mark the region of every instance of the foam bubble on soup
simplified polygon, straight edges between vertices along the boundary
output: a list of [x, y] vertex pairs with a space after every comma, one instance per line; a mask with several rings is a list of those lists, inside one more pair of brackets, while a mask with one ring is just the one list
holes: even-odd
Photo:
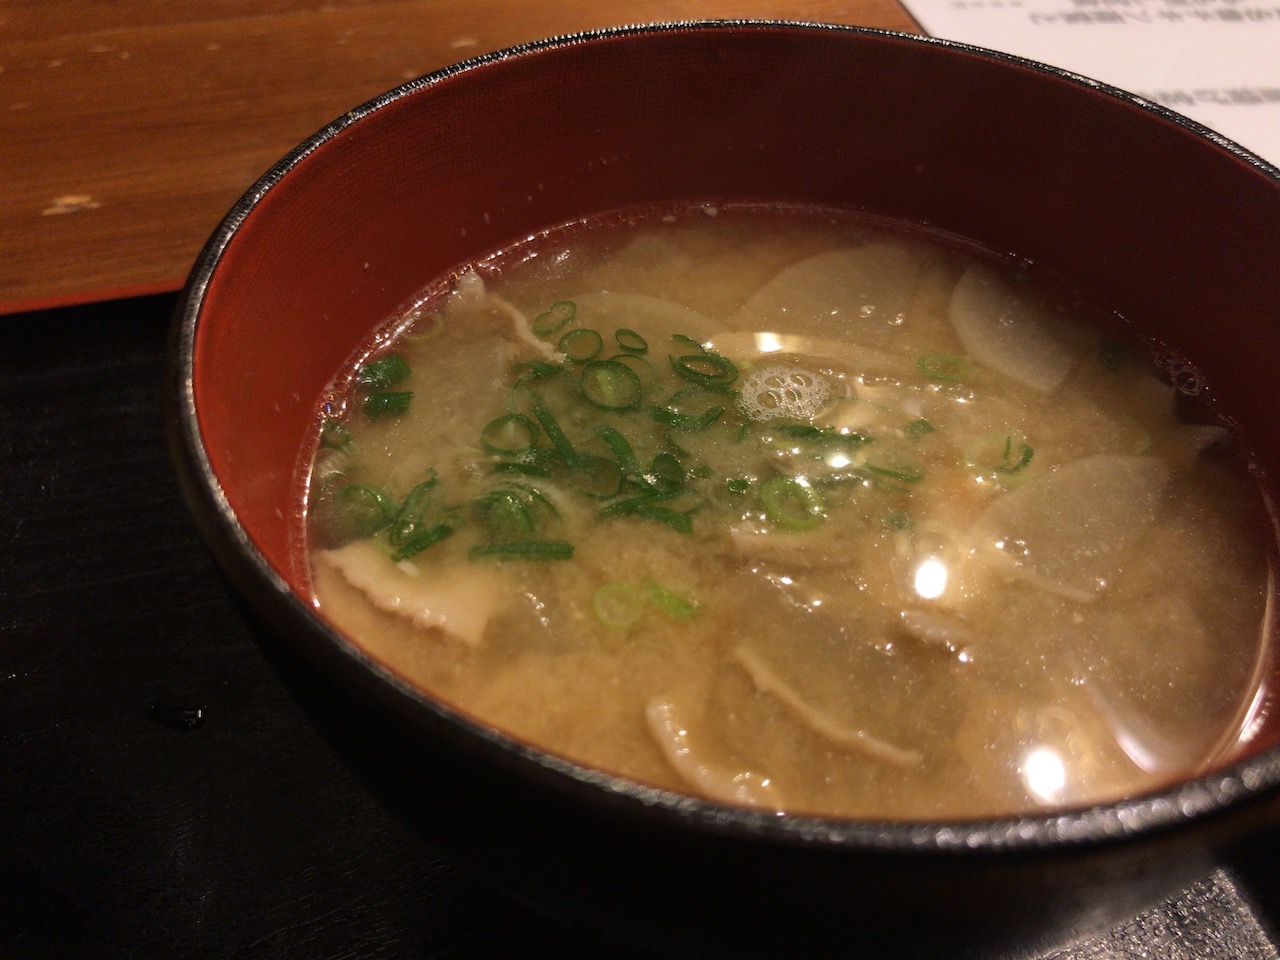
[[1134, 333], [1028, 275], [942, 239], [819, 210], [702, 208], [658, 211], [550, 232], [429, 288], [406, 316], [387, 319], [400, 335], [338, 373], [323, 406], [309, 479], [308, 530], [314, 590], [321, 613], [395, 672], [484, 722], [579, 763], [718, 801], [790, 812], [897, 819], [989, 816], [1106, 801], [1150, 790], [1223, 760], [1246, 738], [1266, 659], [1273, 526], [1237, 441], [1206, 404], [1174, 403], [1177, 386]]

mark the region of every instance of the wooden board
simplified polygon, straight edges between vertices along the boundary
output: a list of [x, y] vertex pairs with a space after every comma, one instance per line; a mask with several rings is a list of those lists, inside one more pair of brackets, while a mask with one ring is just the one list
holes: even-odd
[[300, 0], [139, 0], [101, 5], [75, 0], [6, 0], [0, 14], [0, 313], [178, 288], [204, 242], [233, 202], [279, 157], [332, 119], [384, 90], [457, 61], [522, 42], [604, 26], [685, 19], [758, 18], [824, 21], [920, 32], [897, 0], [796, 0], [627, 0], [606, 4], [591, 0], [331, 0], [325, 3]]

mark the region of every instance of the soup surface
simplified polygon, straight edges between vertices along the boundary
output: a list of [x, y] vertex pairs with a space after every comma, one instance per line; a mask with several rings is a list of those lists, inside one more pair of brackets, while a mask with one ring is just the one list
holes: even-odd
[[425, 298], [339, 379], [325, 405], [310, 483], [308, 532], [317, 605], [332, 622], [392, 669], [482, 721], [571, 759], [683, 792], [780, 811], [901, 819], [985, 816], [1114, 799], [1155, 787], [1213, 762], [1245, 737], [1264, 670], [1273, 526], [1230, 433], [1198, 402], [1196, 373], [1074, 303], [1049, 300], [1031, 276], [937, 239], [818, 211], [701, 207], [555, 231], [475, 267]]

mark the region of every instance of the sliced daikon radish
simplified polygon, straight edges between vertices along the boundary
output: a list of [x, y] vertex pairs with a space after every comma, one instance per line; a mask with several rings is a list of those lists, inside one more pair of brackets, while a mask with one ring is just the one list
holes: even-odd
[[1157, 458], [1120, 454], [1097, 454], [1063, 465], [993, 501], [970, 529], [972, 537], [1010, 559], [1013, 574], [1073, 599], [1088, 600], [1106, 588], [1123, 567], [1127, 551], [1157, 517], [1158, 507], [1170, 471], [1165, 463]]
[[789, 265], [756, 291], [730, 322], [731, 327], [742, 330], [782, 328], [791, 333], [845, 340], [881, 347], [892, 341], [905, 319], [931, 261], [919, 251], [900, 243], [869, 243], [860, 246], [826, 251]]
[[1051, 317], [1024, 297], [986, 266], [974, 265], [968, 269], [954, 288], [948, 308], [948, 316], [966, 352], [977, 362], [1043, 393], [1050, 393], [1065, 379], [1076, 359], [1072, 350], [1054, 333]]

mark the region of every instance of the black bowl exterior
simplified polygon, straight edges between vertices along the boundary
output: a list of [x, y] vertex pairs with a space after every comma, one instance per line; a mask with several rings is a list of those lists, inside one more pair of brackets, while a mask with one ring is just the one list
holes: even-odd
[[[175, 321], [172, 423], [175, 452], [192, 507], [232, 579], [293, 649], [335, 683], [348, 709], [372, 708], [371, 737], [388, 737], [413, 775], [368, 774], [475, 868], [545, 909], [691, 955], [788, 955], [797, 942], [819, 949], [895, 942], [901, 952], [951, 956], [1056, 938], [1118, 919], [1205, 870], [1229, 844], [1273, 822], [1280, 758], [1274, 749], [1163, 794], [1061, 815], [947, 824], [860, 823], [730, 809], [590, 771], [510, 739], [414, 689], [329, 627], [309, 603], [299, 530], [299, 456], [329, 377], [428, 281], [536, 231], [612, 208], [673, 200], [773, 200], [834, 205], [931, 226], [1031, 259], [1066, 277], [1089, 277], [1097, 294], [1198, 361], [1274, 477], [1280, 469], [1274, 397], [1279, 395], [1280, 289], [1269, 272], [1280, 259], [1280, 176], [1274, 168], [1175, 115], [1063, 72], [961, 45], [826, 25], [733, 22], [620, 29], [549, 41], [485, 57], [409, 84], [339, 119], [282, 161], [235, 207], [197, 262]], [[1229, 337], [1205, 329], [1208, 315], [1233, 319]], [[387, 752], [369, 745], [351, 752], [354, 764]]]

